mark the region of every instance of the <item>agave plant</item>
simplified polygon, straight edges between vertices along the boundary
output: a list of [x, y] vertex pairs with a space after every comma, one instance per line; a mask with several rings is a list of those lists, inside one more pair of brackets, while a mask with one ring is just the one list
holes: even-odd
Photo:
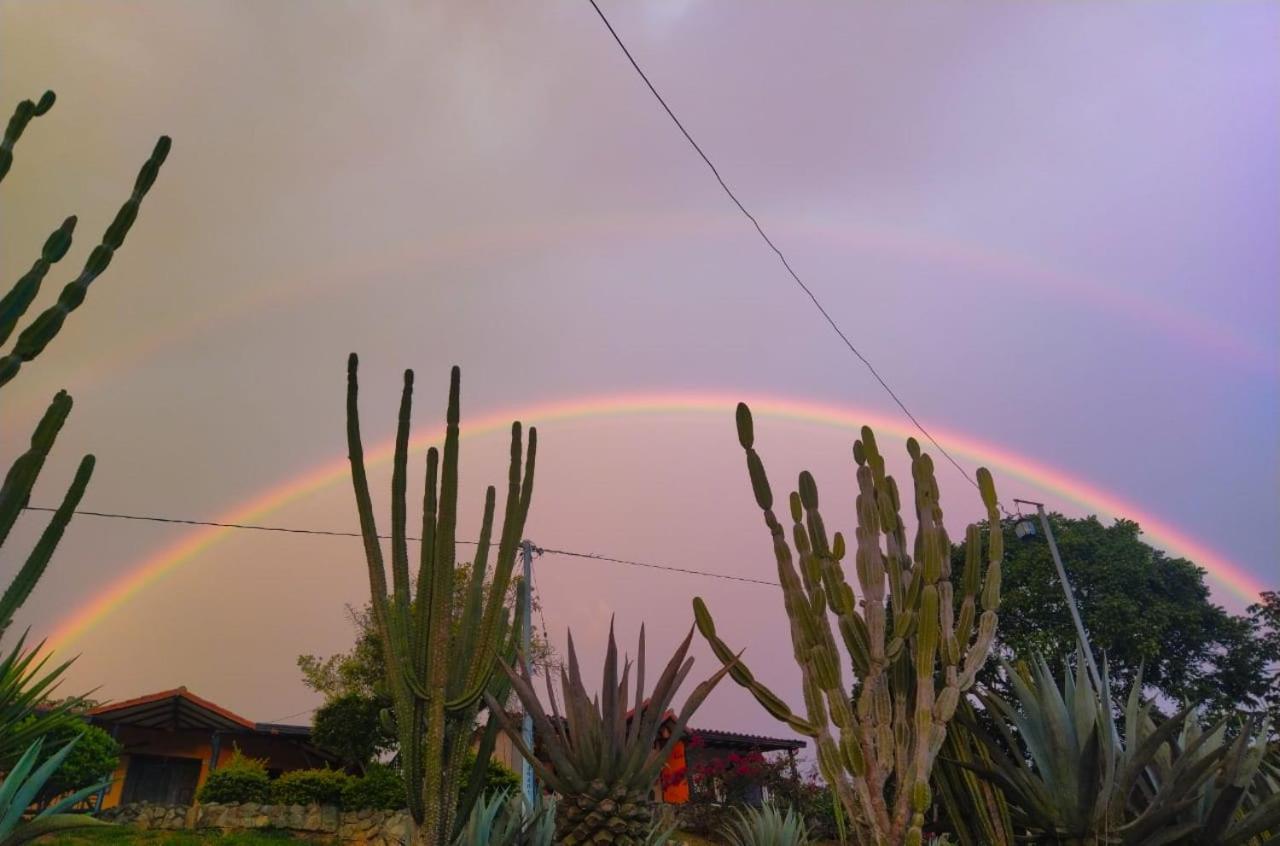
[[552, 846], [554, 829], [555, 800], [538, 795], [531, 809], [521, 793], [503, 790], [480, 798], [473, 807], [466, 824], [454, 842], [454, 846]]
[[[1187, 843], [1207, 846], [1229, 846], [1267, 842], [1280, 833], [1280, 797], [1275, 778], [1263, 767], [1264, 757], [1276, 751], [1268, 742], [1267, 722], [1256, 716], [1248, 718], [1234, 738], [1227, 737], [1225, 720], [1206, 732], [1193, 712], [1185, 721], [1179, 738], [1162, 747], [1146, 774], [1151, 785], [1171, 784], [1200, 768], [1205, 761], [1217, 763], [1198, 787], [1196, 800], [1176, 815], [1176, 821], [1166, 826], [1166, 837], [1178, 832]], [[1144, 720], [1144, 730], [1151, 731], [1150, 716], [1141, 714], [1135, 718]], [[1144, 797], [1151, 792], [1144, 783]]]
[[518, 669], [503, 665], [526, 712], [531, 715], [549, 762], [544, 764], [524, 742], [521, 729], [492, 696], [487, 697], [490, 711], [544, 784], [561, 795], [556, 810], [555, 843], [570, 846], [582, 844], [620, 844], [624, 846], [642, 846], [654, 837], [653, 790], [658, 775], [683, 733], [689, 718], [731, 667], [726, 666], [694, 689], [682, 708], [665, 743], [658, 745], [659, 731], [671, 717], [669, 709], [677, 691], [692, 667], [693, 658], [686, 658], [693, 634], [692, 629], [676, 650], [647, 699], [644, 695], [645, 661], [645, 633], [642, 625], [637, 653], [634, 704], [629, 713], [631, 660], [624, 658], [620, 680], [618, 651], [611, 622], [600, 697], [595, 701], [584, 686], [571, 632], [568, 638], [568, 670], [559, 669], [565, 711], [562, 715], [548, 674], [546, 684], [552, 714], [547, 715], [533, 687], [527, 667], [521, 661]]
[[69, 809], [108, 786], [109, 780], [85, 788], [55, 802], [28, 821], [23, 822], [23, 815], [68, 755], [75, 744], [74, 740], [64, 746], [36, 768], [44, 740], [36, 739], [0, 783], [0, 846], [20, 846], [48, 833], [108, 825], [87, 815], [66, 813]]
[[780, 810], [768, 802], [758, 808], [736, 809], [736, 816], [723, 828], [722, 837], [728, 846], [805, 846], [810, 843], [807, 826], [802, 817], [790, 808]]
[[1142, 846], [1177, 843], [1240, 846], [1280, 821], [1280, 798], [1254, 804], [1250, 811], [1244, 803], [1268, 746], [1254, 724], [1226, 743], [1226, 720], [1206, 732], [1194, 723], [1194, 707], [1189, 706], [1158, 722], [1151, 702], [1142, 700], [1140, 673], [1124, 708], [1123, 734], [1114, 719], [1109, 675], [1103, 662], [1100, 691], [1093, 686], [1079, 652], [1074, 669], [1068, 665], [1059, 688], [1046, 661], [1037, 657], [1028, 668], [1004, 665], [1017, 700], [1017, 707], [988, 692], [979, 694], [1001, 737], [997, 740], [970, 721], [969, 726], [989, 754], [991, 764], [961, 763], [999, 786], [1009, 801], [1014, 824], [1041, 842], [1119, 844]]

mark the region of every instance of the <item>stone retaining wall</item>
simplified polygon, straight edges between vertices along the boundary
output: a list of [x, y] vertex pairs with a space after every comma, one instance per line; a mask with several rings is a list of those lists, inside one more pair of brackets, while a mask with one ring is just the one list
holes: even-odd
[[268, 805], [253, 803], [207, 803], [190, 806], [169, 806], [142, 802], [106, 809], [98, 816], [106, 821], [130, 825], [140, 829], [180, 830], [193, 829], [247, 830], [268, 828], [287, 831], [319, 841], [350, 846], [398, 846], [409, 842], [410, 820], [405, 811], [341, 811], [335, 806]]

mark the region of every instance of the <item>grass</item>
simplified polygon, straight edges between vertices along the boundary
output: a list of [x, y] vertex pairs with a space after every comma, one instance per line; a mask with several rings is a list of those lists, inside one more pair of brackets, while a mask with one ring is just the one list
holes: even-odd
[[120, 846], [138, 844], [145, 846], [246, 846], [276, 846], [287, 843], [297, 844], [302, 842], [286, 833], [269, 831], [224, 833], [216, 831], [143, 831], [127, 826], [114, 827], [87, 830], [46, 837], [35, 842], [40, 846]]

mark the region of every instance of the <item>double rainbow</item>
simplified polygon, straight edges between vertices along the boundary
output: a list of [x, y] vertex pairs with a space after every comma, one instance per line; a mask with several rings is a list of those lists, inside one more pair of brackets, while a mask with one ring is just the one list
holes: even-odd
[[[874, 411], [766, 396], [747, 397], [700, 393], [696, 394], [643, 394], [591, 397], [513, 409], [463, 421], [462, 435], [475, 437], [508, 429], [513, 419], [540, 426], [561, 421], [630, 416], [685, 414], [731, 416], [737, 402], [745, 398], [757, 417], [827, 426], [854, 431], [867, 424], [881, 433], [903, 439], [915, 433], [899, 420]], [[952, 452], [989, 467], [999, 475], [1012, 476], [1062, 500], [1088, 511], [1138, 521], [1149, 541], [1204, 568], [1214, 585], [1249, 603], [1264, 589], [1256, 577], [1195, 538], [1137, 506], [1059, 470], [981, 440], [933, 426], [930, 431]], [[192, 562], [229, 535], [230, 528], [204, 527], [187, 533], [180, 541], [155, 553], [104, 588], [100, 593], [58, 622], [45, 644], [49, 650], [64, 650], [141, 593], [160, 584], [168, 574]], [[221, 515], [216, 522], [249, 523], [262, 521], [274, 512], [329, 487], [349, 480], [349, 464], [343, 455], [261, 493]], [[369, 464], [389, 462], [394, 445], [390, 439], [365, 453]], [[440, 440], [442, 433], [438, 428], [415, 437], [411, 446], [418, 451]]]

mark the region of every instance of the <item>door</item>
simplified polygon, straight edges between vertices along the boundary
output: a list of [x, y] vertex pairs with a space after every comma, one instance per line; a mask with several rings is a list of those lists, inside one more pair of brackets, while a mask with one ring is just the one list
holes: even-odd
[[130, 759], [122, 795], [122, 803], [139, 802], [145, 801], [156, 804], [177, 805], [188, 805], [193, 803], [202, 763], [201, 759], [139, 755], [133, 755]]

